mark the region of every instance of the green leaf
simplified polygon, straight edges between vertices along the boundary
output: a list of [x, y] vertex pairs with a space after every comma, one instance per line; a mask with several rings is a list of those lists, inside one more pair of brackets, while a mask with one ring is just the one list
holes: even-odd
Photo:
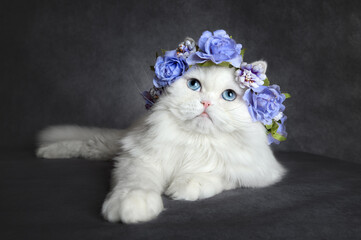
[[150, 68], [152, 71], [156, 71], [155, 70], [154, 66], [150, 66]]
[[271, 134], [273, 138], [279, 141], [285, 141], [286, 139], [287, 138], [281, 135], [282, 134], [277, 133], [277, 131], [279, 127], [278, 123], [274, 120], [271, 121], [273, 121], [271, 125], [265, 125], [265, 126], [267, 130], [267, 134]]
[[273, 124], [269, 124], [271, 125], [265, 125], [265, 126], [267, 130], [271, 130]]
[[272, 134], [276, 133], [279, 127], [278, 123], [276, 121], [272, 120], [273, 121], [271, 129], [271, 134]]
[[241, 53], [240, 53], [242, 57], [243, 60], [244, 57], [245, 49], [244, 47], [241, 51]]
[[287, 138], [277, 133], [273, 133], [275, 134], [272, 134], [272, 137], [279, 141], [285, 141]]
[[217, 64], [217, 66], [228, 67], [231, 65], [229, 62], [224, 62]]
[[159, 56], [158, 52], [156, 52], [156, 58], [160, 57]]
[[229, 37], [232, 39], [232, 36]]
[[263, 83], [264, 86], [269, 86], [270, 84], [270, 82], [267, 77], [264, 81], [264, 85]]
[[162, 54], [164, 55], [167, 50], [163, 49], [161, 49]]
[[291, 98], [291, 95], [288, 93], [282, 93], [285, 95], [286, 99]]
[[203, 63], [198, 63], [198, 65], [203, 67], [214, 66], [230, 67], [232, 65], [228, 62], [222, 62], [218, 64], [213, 63], [215, 62], [209, 61], [207, 61]]
[[272, 124], [268, 125], [265, 125], [266, 128], [269, 134], [270, 132], [271, 134], [276, 133], [279, 127], [278, 123], [274, 120], [272, 120]]
[[212, 66], [216, 64], [211, 61], [207, 61], [203, 63], [198, 63], [198, 65], [203, 67]]

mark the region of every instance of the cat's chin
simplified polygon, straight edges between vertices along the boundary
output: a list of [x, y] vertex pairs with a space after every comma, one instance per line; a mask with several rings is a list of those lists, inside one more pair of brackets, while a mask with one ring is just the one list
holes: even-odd
[[215, 127], [211, 118], [207, 113], [202, 113], [194, 118], [192, 121], [192, 123], [194, 131], [207, 134], [213, 131], [214, 131], [214, 127]]

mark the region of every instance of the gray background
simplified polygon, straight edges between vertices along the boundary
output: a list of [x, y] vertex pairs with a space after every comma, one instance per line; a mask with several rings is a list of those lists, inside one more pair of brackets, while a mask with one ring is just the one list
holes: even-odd
[[233, 1], [207, 0], [200, 1], [14, 1], [0, 4], [1, 17], [0, 60], [1, 98], [0, 147], [9, 149], [34, 148], [34, 135], [43, 127], [55, 124], [73, 124], [106, 127], [125, 127], [145, 112], [142, 99], [137, 91], [149, 88], [152, 83], [152, 73], [148, 68], [155, 62], [155, 52], [161, 48], [172, 49], [187, 36], [198, 38], [204, 30], [224, 29], [246, 48], [245, 60], [249, 62], [262, 59], [269, 63], [268, 76], [272, 83], [280, 84], [282, 90], [291, 93], [292, 98], [286, 101], [289, 139], [274, 149], [289, 151], [304, 151], [338, 158], [349, 161], [361, 162], [360, 134], [361, 74], [361, 1]]

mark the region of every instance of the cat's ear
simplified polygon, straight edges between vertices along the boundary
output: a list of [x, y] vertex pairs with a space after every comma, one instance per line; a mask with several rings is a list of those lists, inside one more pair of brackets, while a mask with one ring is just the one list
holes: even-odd
[[261, 73], [265, 74], [267, 69], [267, 63], [264, 61], [260, 60], [260, 61], [253, 62], [252, 65], [253, 67], [258, 66], [257, 68], [259, 68]]

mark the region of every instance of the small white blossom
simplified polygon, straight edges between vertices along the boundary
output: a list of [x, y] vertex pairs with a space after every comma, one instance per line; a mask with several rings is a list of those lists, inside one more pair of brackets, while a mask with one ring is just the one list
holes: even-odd
[[263, 66], [260, 64], [256, 64], [258, 65], [253, 66], [253, 68], [256, 72], [263, 73], [264, 71]]
[[264, 84], [264, 81], [255, 74], [250, 70], [246, 69], [240, 69], [235, 72], [236, 77], [236, 81], [240, 83], [240, 87], [243, 88], [247, 87], [258, 88], [259, 86]]
[[184, 41], [179, 44], [177, 50], [176, 49], [177, 55], [178, 56], [182, 56], [186, 58], [192, 53], [196, 52], [196, 49], [195, 42], [192, 38], [188, 37], [186, 37]]
[[283, 112], [279, 112], [278, 115], [277, 114], [274, 118], [275, 121], [279, 121], [283, 116], [284, 115]]

